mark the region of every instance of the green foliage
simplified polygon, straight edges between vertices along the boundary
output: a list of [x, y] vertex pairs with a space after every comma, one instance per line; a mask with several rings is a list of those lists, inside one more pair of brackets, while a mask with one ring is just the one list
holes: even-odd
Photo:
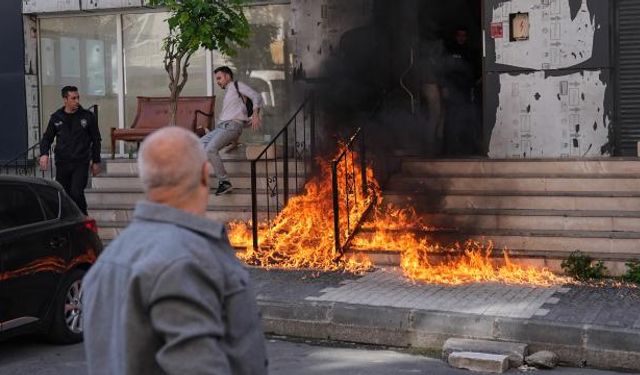
[[201, 47], [210, 50], [218, 50], [227, 55], [235, 55], [234, 45], [246, 47], [250, 32], [250, 27], [242, 8], [243, 0], [150, 0], [151, 5], [167, 8], [169, 15], [167, 21], [170, 33], [165, 40], [164, 48], [166, 53], [174, 57], [193, 54]]
[[210, 50], [216, 49], [225, 54], [231, 56], [236, 54], [234, 46], [247, 47], [247, 43], [250, 33], [250, 27], [242, 8], [243, 0], [149, 0], [151, 6], [165, 7], [169, 13], [167, 21], [169, 28], [169, 34], [164, 40], [163, 47], [165, 54], [163, 63], [169, 78], [169, 88], [171, 93], [170, 124], [176, 124], [177, 100], [188, 79], [188, 69], [192, 55], [201, 47]]
[[593, 279], [601, 279], [605, 277], [607, 269], [602, 261], [594, 262], [590, 256], [576, 250], [575, 252], [571, 253], [568, 259], [562, 261], [561, 266], [567, 275], [583, 281]]
[[623, 280], [630, 282], [636, 283], [640, 283], [640, 261], [639, 259], [635, 259], [625, 263], [627, 267], [627, 271], [623, 276]]

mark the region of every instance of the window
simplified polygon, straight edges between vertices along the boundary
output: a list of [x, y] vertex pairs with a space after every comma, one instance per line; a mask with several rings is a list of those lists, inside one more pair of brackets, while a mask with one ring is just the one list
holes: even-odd
[[60, 95], [61, 88], [66, 85], [73, 85], [79, 87], [82, 105], [86, 108], [95, 104], [99, 104], [99, 125], [102, 138], [102, 152], [110, 152], [110, 127], [118, 127], [118, 99], [114, 84], [117, 80], [117, 41], [117, 16], [108, 15], [106, 16], [87, 16], [60, 18], [44, 18], [40, 20], [41, 45], [42, 97], [41, 110], [43, 127], [47, 126], [50, 115], [64, 104]]
[[[130, 127], [135, 117], [137, 104], [136, 96], [166, 97], [170, 96], [168, 75], [163, 66], [164, 52], [162, 48], [163, 40], [168, 34], [167, 13], [149, 13], [147, 14], [123, 14], [123, 34], [125, 65], [125, 82], [126, 87], [125, 98], [125, 127]], [[193, 55], [190, 61], [188, 80], [180, 96], [206, 96], [206, 67], [204, 51], [200, 50]]]
[[37, 197], [34, 192], [24, 185], [17, 185], [0, 185], [0, 230], [8, 229], [38, 222], [44, 219], [43, 213]]
[[[243, 133], [243, 140], [250, 142], [260, 142], [268, 139], [280, 130], [291, 115], [292, 110], [300, 104], [300, 98], [292, 96], [290, 88], [292, 67], [291, 62], [292, 56], [288, 48], [291, 43], [288, 38], [291, 11], [289, 3], [280, 5], [256, 5], [245, 8], [245, 13], [250, 24], [252, 33], [249, 42], [250, 48], [239, 49], [237, 55], [233, 57], [222, 56], [217, 50], [213, 52], [213, 66], [228, 65], [233, 69], [237, 80], [247, 83], [261, 95], [265, 103], [265, 108], [263, 114], [263, 128], [257, 132], [249, 131]], [[217, 97], [216, 104], [216, 115], [220, 112], [223, 100], [224, 91], [214, 84], [214, 93]]]
[[33, 187], [36, 192], [40, 198], [45, 215], [46, 220], [58, 219], [60, 210], [60, 205], [59, 194], [58, 190], [50, 186], [34, 185]]

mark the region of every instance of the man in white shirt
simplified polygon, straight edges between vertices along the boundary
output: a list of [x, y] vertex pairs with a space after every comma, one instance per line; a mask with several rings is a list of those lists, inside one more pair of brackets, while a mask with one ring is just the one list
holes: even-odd
[[[253, 130], [259, 129], [261, 125], [260, 111], [263, 106], [262, 97], [254, 90], [244, 83], [234, 81], [232, 70], [226, 66], [221, 66], [214, 70], [215, 81], [222, 89], [226, 90], [223, 100], [223, 106], [214, 130], [203, 137], [201, 141], [205, 149], [219, 183], [215, 194], [220, 195], [230, 192], [233, 188], [229, 180], [228, 175], [219, 153], [222, 148], [237, 141], [241, 134], [244, 127], [250, 124]], [[253, 104], [253, 114], [248, 116], [246, 103], [249, 98]]]

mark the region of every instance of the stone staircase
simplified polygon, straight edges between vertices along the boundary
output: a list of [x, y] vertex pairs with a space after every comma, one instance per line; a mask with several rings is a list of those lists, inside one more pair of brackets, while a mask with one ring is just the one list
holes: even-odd
[[[467, 239], [492, 240], [496, 249], [508, 248], [512, 257], [524, 262], [548, 267], [553, 270], [560, 270], [560, 262], [568, 257], [572, 251], [579, 250], [605, 262], [612, 274], [624, 272], [624, 261], [633, 258], [640, 258], [640, 160], [618, 158], [587, 160], [431, 160], [405, 157], [399, 173], [391, 177], [384, 190], [384, 201], [410, 205], [417, 208], [427, 223], [443, 230], [417, 234], [433, 237], [444, 244]], [[386, 253], [387, 261], [395, 263], [398, 259]]]
[[[97, 220], [100, 236], [105, 244], [114, 239], [128, 224], [132, 220], [135, 202], [144, 198], [141, 182], [138, 177], [138, 171], [135, 159], [108, 159], [106, 163], [106, 171], [99, 176], [92, 178], [90, 186], [85, 192], [89, 209], [89, 215]], [[247, 221], [251, 220], [251, 193], [250, 162], [244, 156], [244, 149], [241, 148], [234, 152], [222, 155], [234, 188], [231, 193], [220, 196], [213, 195], [217, 182], [212, 175], [211, 186], [212, 190], [210, 195], [207, 217], [216, 221], [225, 222], [236, 220]], [[267, 167], [264, 162], [257, 163], [258, 215], [259, 220], [266, 218], [268, 210], [274, 215], [276, 205], [283, 206], [283, 194], [276, 195], [267, 192], [267, 175], [274, 176], [276, 167], [282, 180], [283, 162], [270, 160]], [[296, 187], [302, 188], [304, 184], [304, 166], [302, 162], [289, 161], [289, 188], [292, 196]]]

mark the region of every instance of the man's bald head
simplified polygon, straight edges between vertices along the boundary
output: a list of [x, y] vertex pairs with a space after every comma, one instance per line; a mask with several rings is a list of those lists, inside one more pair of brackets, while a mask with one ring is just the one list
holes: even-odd
[[196, 189], [202, 181], [203, 166], [207, 161], [206, 155], [197, 138], [193, 133], [179, 127], [171, 126], [156, 131], [146, 138], [140, 149], [138, 161], [139, 173], [146, 193], [155, 189], [174, 189], [187, 193]]

